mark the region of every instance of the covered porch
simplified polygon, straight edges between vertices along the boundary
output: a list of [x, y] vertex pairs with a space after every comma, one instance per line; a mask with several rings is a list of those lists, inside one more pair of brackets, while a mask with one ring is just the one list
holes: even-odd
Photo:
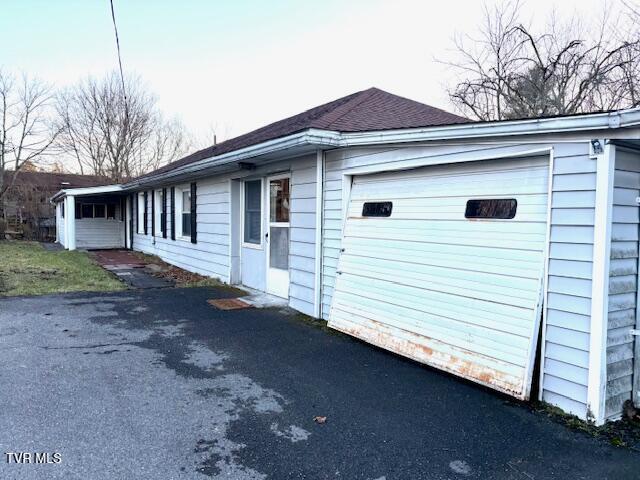
[[102, 187], [95, 187], [82, 189], [62, 190], [51, 199], [56, 205], [56, 241], [69, 250], [82, 249], [104, 249], [131, 248], [130, 235], [130, 201], [119, 185], [110, 185]]

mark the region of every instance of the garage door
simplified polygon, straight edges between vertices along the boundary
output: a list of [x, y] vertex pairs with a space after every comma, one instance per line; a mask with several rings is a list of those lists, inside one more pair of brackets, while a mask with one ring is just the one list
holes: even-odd
[[532, 362], [540, 318], [547, 227], [548, 157], [486, 161], [354, 177], [351, 192], [329, 322], [332, 327], [384, 348], [521, 398], [528, 398]]

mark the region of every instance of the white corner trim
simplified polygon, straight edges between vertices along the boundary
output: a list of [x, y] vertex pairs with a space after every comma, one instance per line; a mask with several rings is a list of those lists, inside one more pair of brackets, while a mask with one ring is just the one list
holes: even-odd
[[323, 184], [324, 176], [324, 152], [318, 148], [316, 155], [316, 185], [315, 240], [315, 263], [314, 268], [315, 272], [314, 283], [315, 288], [314, 314], [314, 318], [321, 318], [322, 294], [322, 256], [323, 252], [322, 243], [322, 234], [323, 228], [322, 224], [323, 214], [323, 194], [324, 188]]
[[587, 397], [587, 416], [597, 425], [604, 423], [605, 415], [606, 375], [606, 352], [609, 290], [609, 276], [613, 199], [615, 164], [615, 145], [605, 144], [603, 153], [597, 156], [596, 179], [596, 188], [593, 257], [589, 362]]

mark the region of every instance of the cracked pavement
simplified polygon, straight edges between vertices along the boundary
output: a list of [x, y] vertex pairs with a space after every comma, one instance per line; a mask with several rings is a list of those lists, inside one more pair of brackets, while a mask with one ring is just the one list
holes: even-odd
[[[236, 479], [337, 478], [354, 479], [451, 479], [638, 478], [640, 455], [568, 429], [497, 394], [346, 337], [314, 326], [293, 312], [274, 309], [219, 311], [206, 304], [206, 299], [230, 296], [225, 290], [194, 288], [118, 292], [114, 294], [74, 294], [0, 300], [0, 452], [60, 452], [63, 461], [58, 464], [17, 464], [0, 461], [1, 479], [158, 479], [217, 478]], [[327, 416], [326, 424], [315, 424], [314, 416]]]

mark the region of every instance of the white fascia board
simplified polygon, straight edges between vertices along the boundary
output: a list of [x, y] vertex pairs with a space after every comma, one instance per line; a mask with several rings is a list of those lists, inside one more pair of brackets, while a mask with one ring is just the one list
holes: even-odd
[[297, 146], [308, 145], [316, 145], [330, 147], [340, 147], [340, 133], [316, 129], [309, 129], [296, 134], [272, 140], [217, 156], [204, 159], [162, 174], [155, 175], [126, 184], [125, 188], [129, 189], [136, 186], [141, 186], [181, 175], [190, 174], [202, 170], [225, 165], [251, 158], [286, 150]]
[[508, 121], [470, 123], [437, 127], [346, 133], [341, 135], [340, 147], [375, 145], [375, 144], [443, 140], [451, 140], [540, 134], [628, 128], [640, 125], [640, 108], [622, 111], [588, 115]]
[[84, 187], [65, 189], [60, 190], [56, 194], [51, 197], [51, 201], [54, 202], [60, 200], [68, 195], [78, 196], [89, 195], [93, 195], [107, 193], [111, 193], [118, 192], [123, 190], [123, 186], [119, 184], [112, 184], [108, 185], [93, 187]]

